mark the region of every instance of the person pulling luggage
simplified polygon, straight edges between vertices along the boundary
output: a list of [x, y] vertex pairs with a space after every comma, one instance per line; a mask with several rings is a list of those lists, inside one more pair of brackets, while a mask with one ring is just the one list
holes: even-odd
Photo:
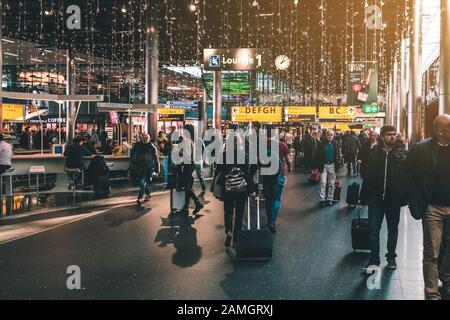
[[[223, 164], [217, 164], [215, 174], [215, 178], [223, 191], [222, 199], [224, 203], [225, 219], [225, 232], [226, 234], [225, 247], [229, 247], [232, 245], [235, 249], [238, 230], [242, 230], [243, 219], [245, 207], [248, 201], [248, 197], [250, 196], [256, 199], [256, 194], [250, 172], [250, 167], [248, 162], [248, 158], [245, 152], [243, 140], [238, 136], [234, 136], [229, 139], [234, 139], [234, 147], [232, 147], [232, 141], [227, 141], [223, 155]], [[239, 154], [244, 155], [246, 160], [244, 164], [239, 164], [238, 159]], [[228, 152], [233, 152], [233, 161], [228, 161], [231, 157], [226, 156]]]

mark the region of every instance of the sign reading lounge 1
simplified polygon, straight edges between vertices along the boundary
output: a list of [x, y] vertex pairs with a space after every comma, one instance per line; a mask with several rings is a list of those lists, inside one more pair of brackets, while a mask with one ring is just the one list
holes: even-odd
[[218, 71], [222, 70], [227, 71], [245, 71], [258, 70], [264, 66], [266, 56], [269, 52], [269, 49], [243, 48], [237, 49], [204, 49], [204, 69], [211, 71]]
[[278, 106], [233, 106], [232, 109], [232, 121], [234, 122], [247, 123], [251, 122], [272, 123], [282, 123], [282, 107]]

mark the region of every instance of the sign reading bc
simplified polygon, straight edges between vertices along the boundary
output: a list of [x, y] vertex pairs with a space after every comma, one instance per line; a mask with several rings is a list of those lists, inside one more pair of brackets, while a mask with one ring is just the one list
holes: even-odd
[[354, 119], [356, 111], [354, 107], [342, 106], [324, 106], [319, 108], [319, 114], [320, 122], [350, 122]]

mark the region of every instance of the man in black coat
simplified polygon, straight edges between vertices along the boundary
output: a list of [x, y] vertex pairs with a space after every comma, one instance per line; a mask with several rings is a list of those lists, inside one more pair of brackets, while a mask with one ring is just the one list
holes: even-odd
[[363, 177], [365, 174], [369, 157], [370, 152], [377, 144], [378, 146], [378, 140], [379, 136], [377, 132], [373, 130], [370, 134], [370, 140], [362, 146], [360, 151], [358, 155], [358, 163], [360, 166], [360, 172]]
[[386, 216], [388, 231], [388, 237], [387, 246], [388, 252], [386, 256], [388, 264], [387, 267], [392, 270], [397, 269], [396, 258], [396, 250], [398, 238], [398, 228], [400, 220], [400, 209], [407, 204], [408, 190], [408, 176], [406, 168], [406, 160], [407, 152], [405, 148], [399, 148], [395, 143], [396, 129], [391, 126], [384, 126], [381, 130], [381, 142], [371, 150], [367, 166], [365, 171], [362, 198], [368, 200], [369, 210], [369, 226], [371, 253], [369, 263], [365, 269], [370, 269], [380, 265], [380, 239], [379, 235], [384, 218]]
[[314, 142], [309, 129], [307, 129], [304, 136], [302, 143], [302, 145], [304, 153], [305, 173], [311, 173], [311, 169], [313, 165], [314, 157]]
[[[131, 172], [132, 178], [136, 179], [139, 182], [140, 188], [137, 201], [139, 206], [145, 201], [150, 200], [150, 184], [153, 173], [159, 173], [159, 159], [157, 149], [155, 145], [150, 142], [151, 138], [149, 134], [143, 134], [142, 141], [136, 143], [131, 152]], [[144, 200], [144, 192], [146, 196]]]
[[[335, 186], [337, 175], [342, 166], [340, 147], [339, 143], [335, 139], [335, 132], [332, 130], [328, 130], [326, 134], [326, 141], [321, 142], [318, 144], [317, 151], [314, 163], [314, 168], [319, 170], [321, 172], [320, 193], [320, 204], [322, 208], [327, 205], [332, 207], [334, 196]], [[328, 186], [328, 196], [326, 192]]]
[[[442, 280], [445, 295], [450, 296], [450, 253], [448, 249], [448, 243], [450, 243], [450, 121], [450, 115], [441, 115], [436, 118], [433, 127], [434, 131], [433, 138], [416, 144], [409, 153], [407, 162], [411, 180], [411, 184], [409, 204], [412, 215], [417, 219], [422, 219], [424, 237], [423, 264], [423, 269], [426, 297], [432, 300], [441, 300], [441, 295], [438, 290], [438, 277]], [[446, 240], [447, 246], [443, 255], [442, 251], [445, 246], [442, 240]], [[438, 260], [441, 253], [442, 263], [439, 269]]]
[[[347, 163], [348, 173], [349, 176], [353, 174], [356, 175], [357, 173], [356, 158], [359, 151], [361, 147], [360, 141], [356, 136], [355, 132], [351, 130], [351, 132], [346, 138], [344, 153], [345, 162]], [[353, 167], [353, 171], [352, 173], [352, 169]]]

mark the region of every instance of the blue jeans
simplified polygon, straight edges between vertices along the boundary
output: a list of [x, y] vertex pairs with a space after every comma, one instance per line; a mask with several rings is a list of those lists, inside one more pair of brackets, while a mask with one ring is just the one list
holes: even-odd
[[396, 251], [398, 236], [398, 228], [400, 220], [400, 208], [394, 208], [384, 202], [381, 197], [372, 194], [369, 198], [369, 228], [370, 238], [371, 254], [370, 263], [378, 265], [380, 264], [380, 232], [385, 215], [386, 216], [388, 232], [388, 238], [387, 245], [388, 253], [386, 254], [386, 258], [397, 258]]
[[150, 181], [151, 175], [145, 175], [141, 177], [139, 181], [140, 186], [140, 190], [138, 195], [138, 199], [142, 199], [144, 195], [150, 195]]
[[199, 180], [200, 183], [203, 191], [206, 190], [206, 186], [202, 170], [202, 168], [201, 164], [194, 164], [195, 171]]
[[283, 194], [284, 186], [282, 186], [276, 182], [273, 181], [273, 179], [263, 179], [263, 189], [264, 197], [266, 201], [266, 209], [268, 224], [273, 224], [274, 226], [281, 210]]

